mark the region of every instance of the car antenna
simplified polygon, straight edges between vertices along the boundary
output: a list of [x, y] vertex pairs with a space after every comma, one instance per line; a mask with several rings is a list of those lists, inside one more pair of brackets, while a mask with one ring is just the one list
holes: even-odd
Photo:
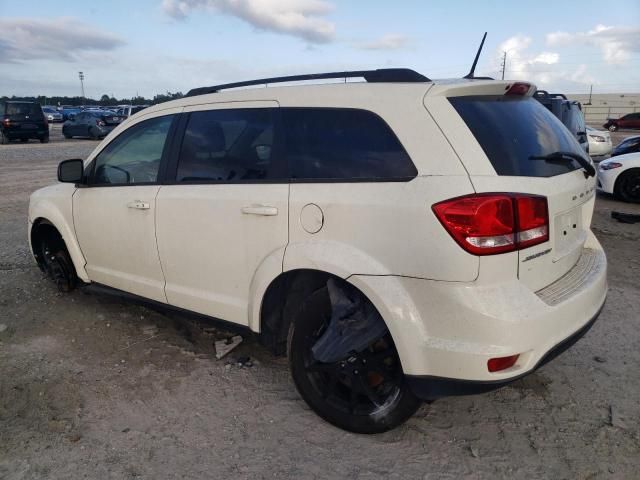
[[476, 78], [474, 75], [475, 69], [481, 52], [487, 35], [487, 32], [485, 32], [479, 47], [476, 54], [475, 58], [470, 71], [467, 75], [462, 78], [468, 79], [472, 79]]

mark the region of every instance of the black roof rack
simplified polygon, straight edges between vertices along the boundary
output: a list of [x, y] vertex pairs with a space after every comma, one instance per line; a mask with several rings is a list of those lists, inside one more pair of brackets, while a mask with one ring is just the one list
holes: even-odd
[[392, 82], [406, 82], [410, 83], [423, 82], [429, 82], [430, 79], [412, 69], [398, 68], [385, 69], [354, 71], [333, 72], [266, 78], [247, 81], [224, 84], [207, 87], [201, 87], [190, 90], [186, 96], [193, 96], [219, 92], [221, 90], [250, 86], [289, 82], [316, 80], [326, 79], [357, 78], [362, 77], [369, 83]]

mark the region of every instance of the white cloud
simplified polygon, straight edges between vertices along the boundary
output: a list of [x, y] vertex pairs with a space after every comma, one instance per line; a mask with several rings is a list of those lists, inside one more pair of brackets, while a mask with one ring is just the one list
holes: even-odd
[[185, 19], [193, 10], [206, 9], [218, 13], [236, 17], [250, 24], [258, 29], [295, 36], [313, 43], [325, 43], [333, 40], [335, 33], [335, 25], [324, 17], [334, 9], [331, 4], [323, 0], [163, 0], [162, 8], [165, 13], [175, 19]]
[[620, 64], [628, 61], [632, 53], [636, 53], [640, 52], [640, 27], [629, 27], [597, 25], [594, 29], [584, 32], [571, 33], [563, 32], [559, 32], [551, 33], [546, 36], [546, 43], [550, 46], [563, 46], [581, 44], [594, 46], [600, 49], [604, 59], [607, 63], [614, 64]]
[[29, 60], [54, 60], [71, 61], [86, 53], [112, 50], [125, 44], [122, 39], [113, 34], [88, 26], [84, 23], [72, 18], [40, 19], [5, 18], [0, 20], [0, 63], [11, 63]]
[[[507, 52], [505, 79], [519, 79], [533, 81], [540, 89], [549, 89], [566, 93], [583, 90], [588, 84], [597, 84], [596, 79], [590, 75], [586, 63], [575, 66], [570, 64], [562, 65], [559, 52], [531, 52], [532, 38], [521, 35], [517, 35], [502, 42], [497, 49], [496, 58], [501, 60], [504, 52]], [[500, 71], [499, 60], [495, 60], [492, 69]]]
[[410, 45], [410, 38], [404, 35], [391, 33], [385, 35], [374, 41], [357, 45], [358, 48], [369, 50], [396, 50], [405, 48]]

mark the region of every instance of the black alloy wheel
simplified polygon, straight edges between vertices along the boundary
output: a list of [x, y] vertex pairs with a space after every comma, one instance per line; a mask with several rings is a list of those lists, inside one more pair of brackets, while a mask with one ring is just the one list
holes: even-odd
[[620, 174], [620, 175], [616, 181], [614, 190], [617, 197], [618, 197], [624, 201], [634, 203], [640, 203], [640, 169], [636, 168], [637, 169], [631, 169]]
[[343, 429], [358, 433], [378, 433], [390, 430], [407, 420], [420, 407], [421, 402], [409, 389], [406, 383], [396, 348], [389, 333], [372, 342], [361, 352], [352, 352], [344, 358], [332, 363], [320, 363], [313, 357], [312, 348], [327, 328], [331, 315], [331, 307], [327, 289], [323, 288], [309, 296], [294, 319], [289, 331], [288, 348], [289, 363], [294, 383], [303, 398], [316, 413], [329, 422]]

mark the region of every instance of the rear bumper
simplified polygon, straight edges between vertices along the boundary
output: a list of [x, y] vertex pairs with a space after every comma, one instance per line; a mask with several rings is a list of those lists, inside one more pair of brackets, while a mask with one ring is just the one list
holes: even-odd
[[[483, 385], [504, 384], [532, 371], [550, 358], [555, 350], [580, 332], [596, 318], [605, 301], [607, 289], [606, 258], [597, 240], [591, 232], [582, 255], [574, 267], [557, 281], [537, 292], [533, 291], [517, 279], [500, 281], [490, 278], [484, 281], [468, 282], [445, 282], [402, 277], [353, 276], [349, 279], [372, 301], [387, 323], [397, 348], [405, 375], [445, 383], [453, 380]], [[512, 356], [519, 354], [517, 362], [510, 368], [496, 372], [488, 372], [487, 361], [492, 358]]]
[[548, 351], [532, 369], [517, 376], [505, 379], [492, 381], [473, 381], [439, 377], [406, 375], [406, 380], [410, 388], [416, 396], [424, 400], [433, 400], [444, 397], [451, 396], [470, 395], [484, 393], [503, 387], [531, 373], [551, 361], [578, 342], [591, 328], [599, 317], [602, 307], [593, 318], [577, 331]]

